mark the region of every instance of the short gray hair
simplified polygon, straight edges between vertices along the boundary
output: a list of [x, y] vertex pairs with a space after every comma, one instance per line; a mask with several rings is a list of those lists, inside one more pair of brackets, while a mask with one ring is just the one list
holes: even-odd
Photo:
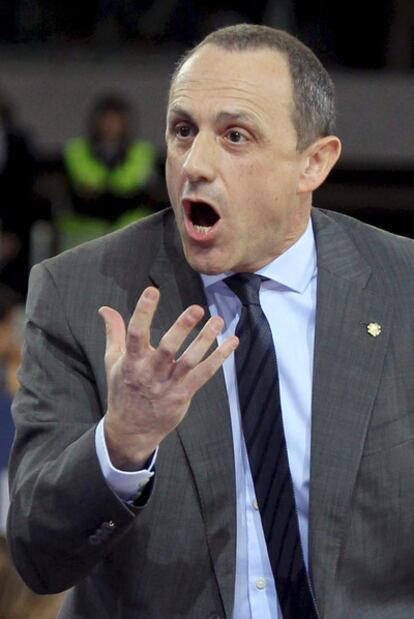
[[245, 24], [239, 24], [216, 30], [208, 35], [197, 45], [185, 53], [178, 62], [171, 80], [172, 86], [183, 64], [200, 49], [208, 44], [214, 45], [229, 51], [245, 51], [259, 49], [274, 49], [284, 55], [287, 60], [293, 86], [294, 107], [292, 113], [292, 119], [297, 135], [297, 150], [302, 151], [317, 138], [333, 134], [335, 125], [335, 102], [334, 85], [328, 73], [312, 51], [293, 36], [284, 31], [261, 25]]

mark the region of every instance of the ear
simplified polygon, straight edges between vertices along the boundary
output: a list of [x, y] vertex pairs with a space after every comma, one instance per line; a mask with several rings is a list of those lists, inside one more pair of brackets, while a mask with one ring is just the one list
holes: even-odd
[[297, 190], [298, 194], [310, 193], [316, 190], [324, 181], [340, 156], [341, 150], [341, 141], [335, 136], [328, 136], [316, 140], [302, 153], [303, 157], [303, 168], [298, 182], [298, 186]]

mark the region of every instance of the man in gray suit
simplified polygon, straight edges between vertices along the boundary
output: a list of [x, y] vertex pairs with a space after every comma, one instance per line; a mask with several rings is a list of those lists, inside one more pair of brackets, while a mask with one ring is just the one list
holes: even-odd
[[[234, 357], [238, 342], [234, 334], [242, 306], [223, 279], [236, 272], [261, 274], [260, 300], [277, 352], [282, 413], [302, 548], [315, 608], [310, 613], [288, 617], [336, 619], [408, 619], [414, 617], [414, 474], [413, 287], [414, 244], [337, 214], [312, 209], [312, 193], [325, 179], [340, 154], [340, 141], [332, 134], [333, 90], [329, 77], [311, 52], [287, 34], [259, 26], [238, 26], [212, 33], [183, 60], [172, 79], [167, 118], [167, 183], [173, 208], [39, 265], [32, 272], [25, 351], [20, 377], [22, 386], [14, 407], [17, 434], [11, 464], [10, 550], [22, 577], [39, 593], [69, 589], [61, 618], [156, 619], [274, 619], [281, 616], [241, 426]], [[98, 309], [106, 324], [106, 340], [97, 317]]]

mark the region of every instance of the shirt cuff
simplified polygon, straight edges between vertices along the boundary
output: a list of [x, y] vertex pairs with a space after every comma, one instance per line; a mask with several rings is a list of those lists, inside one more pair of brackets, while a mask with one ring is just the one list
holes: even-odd
[[98, 459], [103, 475], [107, 483], [114, 492], [123, 500], [128, 502], [132, 502], [138, 498], [147, 484], [154, 475], [154, 469], [158, 451], [158, 446], [152, 457], [148, 467], [139, 471], [123, 471], [114, 467], [110, 459], [105, 440], [104, 431], [104, 418], [102, 418], [97, 426], [95, 434], [95, 446]]

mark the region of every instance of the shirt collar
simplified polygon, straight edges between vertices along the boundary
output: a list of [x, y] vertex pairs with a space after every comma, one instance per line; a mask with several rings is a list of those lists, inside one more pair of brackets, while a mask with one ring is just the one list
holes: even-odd
[[[308, 225], [305, 231], [299, 239], [287, 250], [261, 269], [256, 273], [266, 277], [289, 289], [299, 293], [303, 293], [316, 273], [316, 245], [311, 220], [309, 219]], [[208, 288], [232, 274], [232, 272], [226, 272], [215, 275], [200, 274], [204, 288]]]

